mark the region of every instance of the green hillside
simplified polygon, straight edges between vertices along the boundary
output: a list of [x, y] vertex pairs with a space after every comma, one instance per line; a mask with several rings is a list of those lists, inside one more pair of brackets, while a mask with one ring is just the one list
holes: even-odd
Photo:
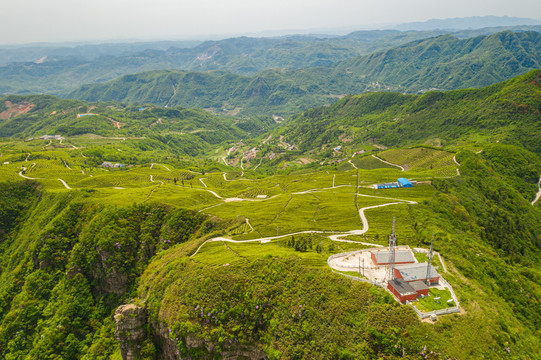
[[[508, 359], [537, 359], [541, 353], [541, 266], [541, 203], [535, 200], [541, 173], [540, 123], [541, 70], [535, 70], [511, 80], [484, 88], [412, 95], [388, 92], [349, 96], [331, 106], [311, 109], [276, 125], [271, 118], [216, 116], [204, 110], [178, 106], [134, 105], [59, 99], [49, 95], [9, 96], [0, 99], [0, 359], [124, 359], [130, 353], [143, 360], [191, 358], [318, 359]], [[438, 255], [432, 260], [442, 278], [454, 288], [461, 311], [421, 321], [411, 306], [399, 303], [385, 288], [366, 282], [356, 265], [348, 271], [333, 270], [327, 262], [332, 255], [386, 245], [394, 223], [399, 245], [428, 249], [432, 238]], [[169, 72], [170, 78], [210, 87], [209, 74]], [[402, 176], [412, 180], [415, 186], [379, 190], [375, 184], [394, 182]], [[269, 91], [263, 78], [253, 83], [246, 97]], [[153, 92], [140, 81], [140, 92]], [[438, 304], [433, 295], [425, 303]], [[420, 262], [428, 255], [415, 253]], [[40, 139], [45, 134], [62, 137]]]
[[[297, 144], [301, 150], [306, 151], [326, 145], [333, 146], [341, 144], [345, 147], [353, 148], [367, 142], [374, 142], [390, 147], [409, 145], [420, 143], [447, 145], [454, 144], [471, 144], [489, 142], [501, 142], [518, 144], [536, 153], [541, 155], [541, 144], [538, 140], [541, 136], [540, 120], [541, 102], [541, 70], [536, 70], [511, 80], [481, 89], [458, 90], [446, 92], [432, 92], [422, 95], [404, 95], [396, 93], [372, 93], [347, 97], [328, 107], [315, 108], [293, 118], [286, 124], [284, 129], [277, 130], [286, 137], [287, 141]], [[345, 137], [353, 140], [345, 144], [340, 139]]]
[[96, 101], [112, 100], [125, 102], [152, 103], [159, 105], [178, 105], [216, 109], [238, 109], [241, 114], [271, 114], [288, 115], [314, 106], [330, 104], [337, 99], [346, 95], [378, 90], [409, 92], [427, 91], [435, 88], [446, 90], [471, 87], [482, 87], [506, 80], [541, 66], [541, 34], [536, 32], [505, 32], [461, 40], [449, 35], [413, 42], [384, 52], [339, 62], [331, 66], [295, 70], [277, 69], [266, 70], [248, 77], [221, 71], [199, 73], [180, 71], [157, 71], [125, 76], [109, 82], [84, 86], [71, 93], [68, 97]]
[[0, 99], [0, 137], [29, 139], [47, 135], [59, 135], [66, 137], [103, 138], [139, 140], [137, 150], [150, 149], [168, 149], [174, 153], [194, 156], [203, 152], [210, 150], [211, 146], [227, 141], [231, 141], [257, 135], [273, 127], [275, 122], [268, 118], [236, 119], [224, 116], [218, 117], [204, 110], [179, 107], [160, 108], [153, 105], [126, 105], [118, 103], [91, 103], [82, 101], [64, 100], [45, 95], [19, 96], [12, 95]]
[[381, 86], [389, 86], [393, 89], [408, 92], [426, 91], [433, 89], [451, 90], [451, 89], [487, 86], [513, 77], [533, 69], [541, 68], [541, 49], [538, 44], [541, 40], [541, 34], [535, 32], [513, 33], [508, 31], [491, 35], [460, 40], [450, 35], [408, 43], [388, 51], [345, 61], [337, 65], [337, 69], [350, 72], [359, 81], [367, 79], [373, 82], [381, 83]]
[[222, 70], [241, 75], [249, 76], [261, 71], [272, 68], [298, 69], [319, 66], [329, 67], [337, 62], [378, 51], [382, 51], [414, 41], [449, 34], [461, 38], [469, 38], [508, 30], [517, 32], [528, 31], [541, 32], [541, 26], [513, 26], [468, 30], [457, 30], [406, 31], [390, 30], [359, 31], [343, 36], [319, 35], [315, 36], [293, 35], [274, 38], [263, 38], [243, 37], [201, 42], [189, 41], [167, 41], [144, 43], [87, 44], [70, 47], [27, 46], [19, 48], [0, 48], [0, 92], [10, 94], [43, 93], [64, 96], [85, 84], [98, 83], [111, 80], [123, 75], [155, 70], [165, 70], [172, 69], [202, 72], [216, 70]]

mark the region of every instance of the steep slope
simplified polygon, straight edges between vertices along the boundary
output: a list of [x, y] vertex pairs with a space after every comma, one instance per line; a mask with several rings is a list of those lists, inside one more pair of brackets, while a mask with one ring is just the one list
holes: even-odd
[[304, 151], [327, 145], [340, 144], [339, 137], [344, 136], [354, 139], [353, 144], [359, 144], [365, 141], [375, 141], [387, 146], [398, 146], [425, 142], [432, 143], [438, 141], [444, 144], [453, 144], [468, 142], [502, 141], [508, 143], [519, 144], [536, 153], [541, 155], [541, 145], [538, 140], [541, 136], [541, 70], [535, 70], [511, 80], [481, 89], [458, 90], [446, 92], [432, 92], [422, 95], [404, 95], [396, 93], [372, 93], [348, 97], [339, 101], [332, 106], [313, 109], [293, 118], [278, 131], [286, 136], [289, 142], [297, 144]]
[[541, 68], [541, 34], [534, 32], [516, 33], [505, 32], [483, 37], [478, 37], [462, 40], [458, 40], [450, 35], [410, 43], [388, 51], [343, 62], [337, 68], [349, 71], [360, 79], [368, 79], [390, 85], [394, 88], [410, 92], [435, 88], [447, 90], [461, 88], [486, 86], [505, 80], [532, 69]]
[[504, 32], [496, 34], [461, 40], [448, 35], [412, 43], [380, 53], [341, 62], [332, 67], [322, 67], [297, 70], [265, 70], [249, 78], [221, 71], [198, 73], [175, 71], [159, 71], [126, 76], [108, 83], [87, 85], [71, 93], [68, 97], [96, 101], [111, 100], [131, 102], [151, 102], [161, 105], [165, 104], [219, 108], [224, 107], [240, 108], [243, 114], [267, 113], [289, 114], [318, 105], [329, 104], [344, 94], [359, 93], [372, 90], [398, 90], [402, 92], [414, 92], [436, 88], [447, 90], [470, 87], [481, 87], [511, 78], [541, 66], [541, 34], [534, 32], [513, 33]]
[[97, 359], [96, 353], [109, 356], [119, 350], [113, 339], [114, 324], [110, 316], [113, 310], [129, 296], [138, 277], [151, 257], [158, 251], [163, 251], [173, 245], [201, 235], [213, 227], [206, 216], [189, 211], [154, 204], [133, 206], [120, 209], [114, 206], [95, 206], [84, 201], [88, 194], [77, 192], [58, 194], [41, 192], [33, 182], [16, 184], [0, 182], [1, 206], [11, 208], [13, 199], [23, 205], [15, 216], [18, 226], [2, 237], [0, 247], [0, 357], [4, 359], [14, 358], [71, 359]]

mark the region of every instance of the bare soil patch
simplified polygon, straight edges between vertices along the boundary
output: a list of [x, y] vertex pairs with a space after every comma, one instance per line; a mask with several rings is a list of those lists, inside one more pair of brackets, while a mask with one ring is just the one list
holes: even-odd
[[0, 119], [4, 120], [8, 120], [9, 119], [13, 116], [17, 116], [28, 112], [36, 106], [35, 104], [31, 104], [28, 102], [23, 102], [18, 104], [14, 104], [9, 101], [5, 101], [5, 104], [8, 109], [2, 112], [0, 112]]

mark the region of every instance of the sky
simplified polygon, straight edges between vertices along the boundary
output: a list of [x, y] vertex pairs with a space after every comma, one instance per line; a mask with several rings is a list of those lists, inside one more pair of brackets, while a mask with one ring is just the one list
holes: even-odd
[[2, 0], [2, 9], [0, 13], [0, 44], [14, 44], [44, 42], [134, 40], [173, 40], [218, 38], [280, 30], [312, 30], [316, 32], [327, 29], [342, 29], [350, 31], [354, 29], [389, 28], [395, 24], [446, 18], [493, 15], [541, 19], [541, 0], [340, 0]]

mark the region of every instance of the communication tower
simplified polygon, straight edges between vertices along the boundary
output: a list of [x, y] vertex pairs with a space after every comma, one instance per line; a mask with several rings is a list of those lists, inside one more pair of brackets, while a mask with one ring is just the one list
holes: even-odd
[[393, 216], [393, 224], [392, 233], [389, 238], [389, 264], [387, 268], [387, 272], [386, 277], [389, 280], [393, 280], [395, 276], [394, 277], [395, 257], [396, 238], [395, 233], [395, 219]]
[[434, 237], [434, 233], [433, 233], [431, 241], [430, 252], [429, 250], [428, 257], [427, 269], [426, 278], [426, 283], [429, 287], [430, 285], [430, 272], [431, 264], [433, 256], [433, 247]]

